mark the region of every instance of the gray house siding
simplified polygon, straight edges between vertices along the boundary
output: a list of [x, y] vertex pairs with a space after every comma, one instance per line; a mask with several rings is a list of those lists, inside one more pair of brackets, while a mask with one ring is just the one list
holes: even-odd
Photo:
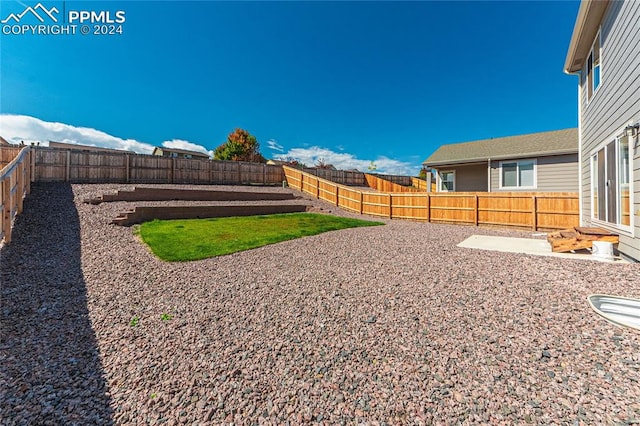
[[487, 164], [474, 164], [472, 165], [461, 165], [453, 166], [450, 168], [440, 168], [440, 170], [455, 170], [455, 192], [487, 192]]
[[578, 154], [568, 154], [566, 155], [540, 157], [536, 158], [536, 189], [528, 189], [500, 188], [500, 165], [501, 161], [493, 160], [491, 163], [491, 192], [512, 191], [569, 192], [578, 192], [579, 188], [578, 161]]
[[[580, 81], [580, 101], [581, 121], [580, 126], [581, 148], [581, 179], [582, 211], [581, 222], [586, 225], [592, 225], [608, 228], [607, 224], [600, 221], [594, 223], [591, 219], [592, 212], [590, 159], [593, 152], [604, 143], [620, 135], [627, 124], [640, 122], [640, 24], [640, 2], [636, 1], [611, 2], [606, 12], [601, 25], [602, 63], [601, 85], [588, 103], [586, 84]], [[640, 218], [638, 212], [640, 208], [640, 149], [632, 147], [638, 143], [632, 139], [629, 144], [633, 157], [633, 207], [631, 213], [633, 226], [633, 233], [626, 233], [610, 228], [620, 233], [619, 251], [640, 261]]]

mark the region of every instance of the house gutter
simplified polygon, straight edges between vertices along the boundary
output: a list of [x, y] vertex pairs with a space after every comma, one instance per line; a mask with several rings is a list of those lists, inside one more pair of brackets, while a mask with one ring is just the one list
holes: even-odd
[[517, 159], [522, 159], [532, 157], [545, 157], [579, 153], [579, 146], [578, 149], [568, 149], [549, 152], [549, 151], [515, 154], [502, 155], [490, 157], [483, 157], [467, 159], [460, 161], [451, 160], [431, 162], [424, 162], [423, 165], [427, 167], [448, 166], [479, 164], [483, 164], [489, 160], [496, 161], [494, 160]]
[[594, 38], [598, 31], [599, 25], [611, 0], [582, 0], [580, 6], [574, 27], [567, 54], [564, 66], [564, 72], [568, 74], [572, 74], [580, 70], [584, 64]]
[[[574, 75], [578, 76], [578, 86], [577, 84], [578, 100], [578, 177], [577, 175], [578, 183], [579, 211], [579, 223], [581, 227], [585, 225], [583, 217], [583, 192], [581, 175], [582, 176], [583, 161], [582, 150], [583, 146], [582, 141], [582, 112], [581, 87], [580, 83], [582, 80], [582, 69], [572, 72], [565, 68], [565, 73], [569, 75]], [[591, 180], [591, 176], [589, 180]]]

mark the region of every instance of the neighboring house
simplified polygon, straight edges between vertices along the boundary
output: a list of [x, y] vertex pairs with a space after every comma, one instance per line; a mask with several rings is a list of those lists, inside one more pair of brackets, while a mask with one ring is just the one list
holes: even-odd
[[0, 135], [0, 146], [11, 146], [11, 144], [2, 137]]
[[510, 191], [578, 192], [578, 129], [561, 130], [460, 143], [440, 146], [423, 164], [426, 168], [434, 171], [437, 192], [487, 192]]
[[196, 151], [187, 150], [162, 147], [155, 147], [153, 151], [152, 155], [175, 158], [211, 159], [210, 158], [209, 154], [204, 153]]
[[640, 1], [583, 1], [580, 5], [564, 67], [565, 73], [578, 75], [578, 100], [580, 147], [580, 220], [583, 225], [605, 228], [620, 234], [619, 252], [640, 261], [640, 85]]
[[68, 150], [76, 151], [93, 152], [97, 152], [118, 153], [120, 154], [128, 152], [128, 151], [114, 149], [95, 146], [75, 144], [66, 143], [51, 141], [49, 141], [49, 148], [63, 149]]

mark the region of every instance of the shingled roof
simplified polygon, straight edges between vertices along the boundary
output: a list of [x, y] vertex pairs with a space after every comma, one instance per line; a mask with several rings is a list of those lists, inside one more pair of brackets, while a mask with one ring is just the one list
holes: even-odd
[[534, 157], [565, 154], [578, 152], [578, 144], [579, 140], [577, 127], [568, 129], [483, 140], [462, 143], [443, 145], [438, 148], [423, 164], [428, 167], [433, 166], [477, 162], [492, 159], [500, 159]]

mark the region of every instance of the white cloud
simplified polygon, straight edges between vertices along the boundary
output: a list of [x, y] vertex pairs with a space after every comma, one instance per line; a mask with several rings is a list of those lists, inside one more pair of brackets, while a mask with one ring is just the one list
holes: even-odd
[[180, 149], [194, 151], [209, 154], [209, 151], [203, 146], [186, 141], [185, 140], [173, 139], [174, 140], [162, 142], [162, 146], [168, 148]]
[[[34, 117], [24, 115], [0, 114], [0, 135], [11, 143], [19, 143], [23, 141], [27, 144], [31, 142], [38, 142], [46, 146], [50, 141], [93, 146], [124, 150], [145, 154], [152, 154], [154, 145], [132, 139], [123, 139], [93, 128], [83, 127], [78, 127], [68, 124], [56, 122], [47, 122]], [[164, 141], [163, 146], [194, 150], [207, 153], [206, 148], [183, 140]]]
[[407, 175], [414, 176], [418, 174], [421, 166], [392, 159], [382, 156], [370, 159], [360, 159], [351, 154], [343, 152], [335, 152], [329, 149], [314, 146], [309, 148], [294, 148], [281, 155], [280, 158], [293, 158], [309, 166], [316, 164], [320, 159], [327, 164], [331, 164], [338, 169], [357, 169], [361, 171], [367, 172], [372, 160], [376, 167], [375, 173], [399, 175]]
[[271, 150], [273, 151], [284, 152], [284, 147], [277, 142], [276, 140], [272, 139], [271, 139], [267, 141], [267, 147]]

